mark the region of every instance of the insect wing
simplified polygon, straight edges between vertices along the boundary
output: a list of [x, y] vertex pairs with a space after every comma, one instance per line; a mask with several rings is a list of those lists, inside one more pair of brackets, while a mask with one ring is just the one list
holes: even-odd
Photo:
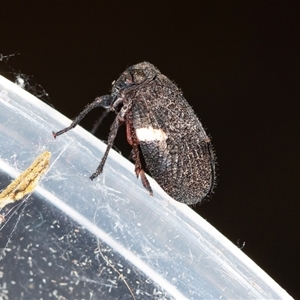
[[167, 193], [176, 200], [190, 205], [195, 204], [202, 200], [212, 189], [214, 177], [214, 159], [210, 141], [196, 115], [183, 96], [180, 90], [164, 75], [160, 74], [156, 79], [144, 86], [140, 86], [134, 96], [135, 101], [132, 107], [133, 119], [133, 125], [139, 140], [140, 146], [147, 168], [151, 175]]

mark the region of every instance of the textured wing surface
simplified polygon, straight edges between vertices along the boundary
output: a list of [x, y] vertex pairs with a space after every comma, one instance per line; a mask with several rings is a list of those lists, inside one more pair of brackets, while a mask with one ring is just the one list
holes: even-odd
[[151, 175], [169, 195], [178, 201], [188, 204], [195, 204], [201, 201], [212, 189], [215, 175], [215, 160], [210, 141], [203, 128], [199, 120], [190, 106], [184, 98], [181, 92], [168, 78], [160, 73], [152, 82], [140, 87], [132, 96], [134, 99], [132, 108], [133, 118], [133, 124], [140, 142], [140, 147], [148, 169]]

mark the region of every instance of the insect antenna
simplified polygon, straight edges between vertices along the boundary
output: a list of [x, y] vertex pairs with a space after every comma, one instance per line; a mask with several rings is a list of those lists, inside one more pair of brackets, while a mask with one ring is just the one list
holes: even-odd
[[109, 113], [110, 111], [109, 109], [105, 109], [107, 110], [103, 111], [101, 115], [96, 122], [95, 122], [93, 127], [91, 131], [90, 132], [94, 135], [97, 130], [101, 124], [102, 122], [106, 117]]

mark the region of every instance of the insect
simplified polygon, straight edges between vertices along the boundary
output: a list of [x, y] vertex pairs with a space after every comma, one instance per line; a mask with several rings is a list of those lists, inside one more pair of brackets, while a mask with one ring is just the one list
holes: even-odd
[[132, 146], [132, 157], [135, 163], [135, 172], [138, 178], [140, 176], [143, 185], [152, 195], [152, 190], [145, 174], [145, 166], [150, 174], [165, 191], [176, 200], [190, 205], [198, 203], [213, 190], [215, 178], [215, 157], [210, 140], [195, 113], [184, 97], [180, 89], [154, 66], [148, 62], [142, 62], [126, 69], [117, 80], [113, 82], [111, 94], [98, 97], [77, 116], [69, 127], [57, 132], [52, 132], [55, 138], [73, 128], [84, 118], [87, 113], [96, 107], [103, 107], [117, 114], [111, 126], [106, 151], [95, 173], [90, 176], [92, 180], [102, 173], [108, 154], [113, 144], [119, 127], [125, 123], [128, 143]]

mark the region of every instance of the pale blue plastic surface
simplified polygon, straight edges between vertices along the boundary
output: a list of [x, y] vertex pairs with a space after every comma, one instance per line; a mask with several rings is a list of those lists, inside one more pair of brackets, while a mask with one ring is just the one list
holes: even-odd
[[292, 299], [285, 291], [238, 248], [212, 226], [186, 205], [176, 202], [164, 193], [154, 180], [149, 179], [155, 195], [150, 196], [134, 173], [134, 165], [112, 149], [102, 175], [92, 182], [88, 177], [95, 171], [106, 147], [103, 143], [79, 126], [55, 140], [50, 132], [59, 130], [69, 125], [71, 121], [61, 114], [11, 82], [0, 76], [0, 171], [14, 178], [29, 166], [36, 156], [46, 149], [52, 153], [50, 170], [43, 177], [35, 193], [38, 198], [27, 199], [22, 211], [14, 222], [0, 262], [0, 298], [7, 295], [9, 299], [29, 299], [131, 299]]

